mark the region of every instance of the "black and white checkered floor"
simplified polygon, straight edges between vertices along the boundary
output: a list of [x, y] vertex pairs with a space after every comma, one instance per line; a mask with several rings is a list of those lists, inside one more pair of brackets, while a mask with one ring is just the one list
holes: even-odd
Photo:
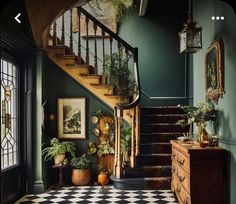
[[119, 190], [115, 189], [111, 186], [106, 186], [107, 192], [103, 193], [99, 192], [101, 186], [85, 186], [81, 187], [64, 187], [58, 190], [51, 190], [45, 193], [41, 194], [33, 195], [34, 194], [27, 195], [23, 197], [15, 203], [46, 203], [73, 204], [77, 203], [82, 204], [112, 204], [110, 203], [123, 204], [129, 203], [136, 204], [178, 204], [170, 190]]

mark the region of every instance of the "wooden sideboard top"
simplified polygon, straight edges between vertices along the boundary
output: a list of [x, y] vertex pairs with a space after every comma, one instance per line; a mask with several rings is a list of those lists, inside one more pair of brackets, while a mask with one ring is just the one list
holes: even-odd
[[212, 156], [221, 155], [225, 155], [226, 151], [226, 150], [220, 147], [212, 147], [208, 146], [204, 148], [200, 147], [199, 144], [196, 143], [192, 141], [187, 142], [183, 142], [176, 140], [171, 140], [171, 142], [172, 146], [176, 148], [182, 152], [183, 153], [193, 155], [199, 155]]

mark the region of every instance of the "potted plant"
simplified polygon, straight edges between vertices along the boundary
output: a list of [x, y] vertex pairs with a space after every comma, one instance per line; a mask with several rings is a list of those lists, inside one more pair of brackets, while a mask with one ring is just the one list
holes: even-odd
[[121, 151], [123, 158], [123, 164], [126, 165], [129, 163], [129, 155], [131, 148], [131, 140], [132, 130], [130, 126], [128, 125], [124, 127], [121, 130]]
[[109, 140], [107, 141], [101, 142], [98, 146], [97, 154], [99, 158], [100, 157], [103, 155], [115, 154], [114, 153], [115, 151], [113, 146], [110, 144]]
[[98, 183], [101, 184], [103, 190], [104, 185], [107, 185], [109, 183], [110, 179], [111, 170], [104, 166], [100, 164], [98, 166], [98, 173], [99, 171], [98, 178]]
[[217, 118], [217, 109], [216, 111], [213, 104], [205, 103], [198, 103], [195, 107], [193, 106], [183, 106], [177, 105], [186, 113], [181, 115], [183, 119], [177, 121], [177, 124], [183, 125], [181, 126], [191, 125], [194, 123], [197, 125], [198, 129], [198, 131], [199, 141], [203, 141], [208, 140], [208, 134], [206, 130], [207, 121], [215, 121]]
[[131, 72], [129, 69], [129, 60], [131, 57], [130, 55], [126, 55], [124, 54], [122, 49], [120, 49], [117, 53], [113, 53], [111, 57], [107, 55], [105, 63], [106, 76], [108, 77], [109, 81], [109, 87], [112, 91], [114, 95], [120, 95], [123, 100], [128, 100], [133, 96], [134, 92], [134, 84], [135, 86], [134, 80], [132, 80]]
[[73, 142], [69, 142], [65, 141], [61, 142], [56, 138], [54, 138], [50, 140], [50, 146], [43, 149], [42, 152], [43, 157], [44, 155], [44, 159], [45, 161], [52, 160], [54, 157], [54, 161], [55, 165], [61, 165], [65, 159], [65, 155], [67, 152], [71, 154], [73, 158], [75, 155], [75, 146]]
[[73, 157], [70, 162], [71, 167], [73, 168], [72, 171], [72, 183], [77, 186], [81, 186], [89, 184], [89, 183], [91, 179], [91, 172], [90, 168], [91, 166], [91, 162], [89, 158], [88, 158], [86, 154], [84, 154], [80, 157]]

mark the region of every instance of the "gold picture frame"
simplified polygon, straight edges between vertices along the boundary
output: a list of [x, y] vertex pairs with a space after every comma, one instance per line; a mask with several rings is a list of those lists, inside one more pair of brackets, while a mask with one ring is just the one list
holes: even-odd
[[57, 102], [58, 106], [58, 137], [64, 139], [86, 139], [86, 100], [83, 96], [83, 98], [58, 98]]
[[219, 39], [215, 41], [208, 47], [205, 58], [205, 74], [206, 94], [206, 102], [213, 101], [217, 103], [220, 97], [222, 98], [224, 93], [225, 93], [224, 86], [224, 49], [223, 40]]

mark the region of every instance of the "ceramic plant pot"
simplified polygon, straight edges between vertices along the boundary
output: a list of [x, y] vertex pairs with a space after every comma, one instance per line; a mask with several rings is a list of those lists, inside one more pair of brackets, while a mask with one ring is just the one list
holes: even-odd
[[91, 173], [90, 169], [73, 169], [72, 172], [72, 183], [77, 186], [83, 186], [89, 184], [89, 183], [91, 179]]
[[65, 159], [65, 154], [59, 154], [54, 156], [54, 161], [55, 165], [59, 165], [62, 164]]

